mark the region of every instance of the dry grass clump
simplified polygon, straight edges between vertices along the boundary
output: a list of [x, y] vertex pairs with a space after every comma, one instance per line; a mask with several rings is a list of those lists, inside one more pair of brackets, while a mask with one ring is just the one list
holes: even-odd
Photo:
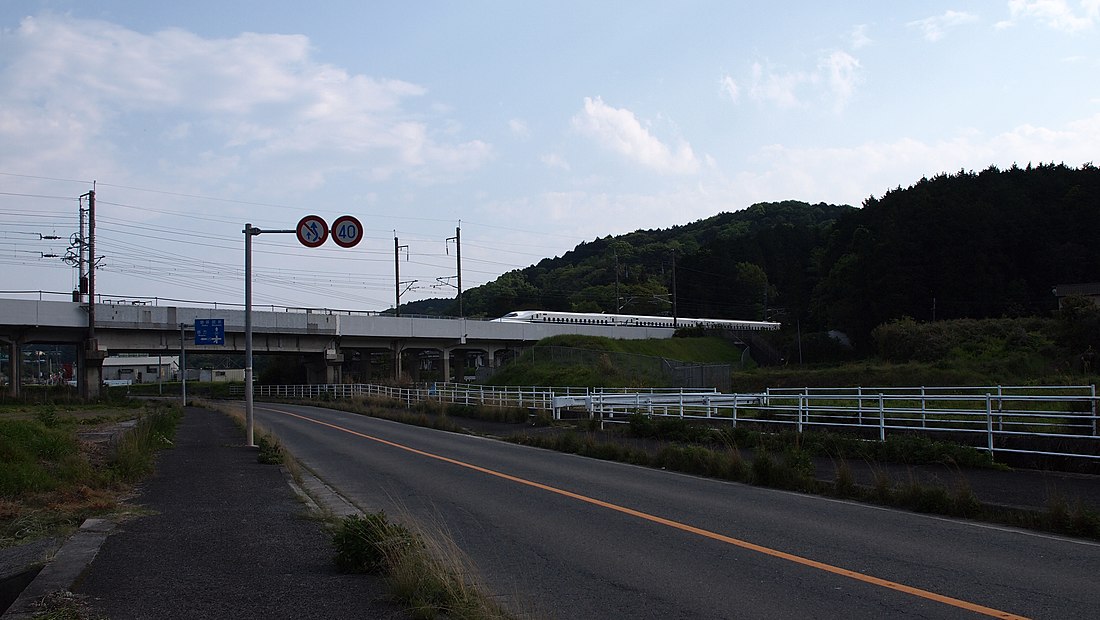
[[393, 598], [402, 603], [415, 618], [484, 619], [506, 619], [509, 615], [487, 597], [474, 576], [475, 571], [465, 555], [444, 531], [415, 531], [389, 520], [383, 512], [342, 518], [333, 528], [333, 543], [336, 550], [335, 563], [344, 572], [380, 574], [387, 580]]

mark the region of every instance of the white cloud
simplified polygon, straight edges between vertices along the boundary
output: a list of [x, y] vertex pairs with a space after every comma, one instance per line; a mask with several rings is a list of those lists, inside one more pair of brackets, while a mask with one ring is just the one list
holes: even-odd
[[1082, 0], [1078, 3], [1081, 10], [1081, 15], [1064, 0], [1009, 0], [1009, 19], [998, 23], [997, 28], [1006, 28], [1023, 19], [1034, 19], [1053, 29], [1073, 33], [1091, 29], [1100, 19], [1100, 0]]
[[569, 171], [571, 167], [567, 160], [557, 153], [551, 153], [541, 156], [540, 161], [547, 167], [553, 169], [559, 169], [565, 171]]
[[906, 25], [922, 31], [925, 39], [931, 42], [940, 41], [946, 34], [947, 30], [978, 21], [978, 17], [970, 13], [948, 10], [944, 14], [910, 22]]
[[831, 95], [834, 102], [834, 109], [838, 111], [844, 108], [853, 95], [856, 87], [861, 80], [861, 65], [857, 59], [842, 51], [834, 51], [820, 62], [819, 69], [824, 72]]
[[751, 70], [752, 83], [748, 93], [756, 101], [772, 104], [781, 109], [803, 108], [812, 100], [823, 101], [836, 112], [841, 111], [853, 96], [856, 88], [862, 82], [862, 66], [858, 59], [844, 51], [834, 50], [821, 56], [814, 71], [776, 71], [758, 62], [754, 63]]
[[775, 73], [767, 70], [758, 62], [753, 64], [751, 72], [752, 78], [752, 84], [750, 88], [750, 95], [756, 100], [772, 103], [781, 108], [793, 108], [801, 105], [797, 92], [798, 88], [802, 85], [812, 81], [812, 75], [802, 72]]
[[849, 36], [851, 49], [858, 50], [870, 45], [874, 42], [867, 34], [867, 30], [868, 28], [866, 24], [860, 24], [855, 26], [854, 26]]
[[725, 75], [720, 81], [720, 87], [722, 92], [734, 103], [738, 103], [740, 99], [740, 90], [738, 85], [732, 77]]
[[516, 136], [522, 138], [530, 137], [530, 130], [527, 124], [523, 120], [517, 119], [510, 119], [508, 122], [509, 130]]
[[[791, 148], [776, 144], [759, 152], [757, 171], [740, 173], [735, 183], [755, 201], [794, 198], [812, 201], [844, 202], [858, 206], [869, 194], [881, 195], [889, 189], [914, 183], [923, 175], [930, 177], [940, 173], [954, 173], [960, 170], [982, 170], [993, 164], [1003, 169], [1011, 166], [1054, 162], [1077, 166], [1095, 160], [1095, 145], [1100, 139], [1100, 113], [1057, 129], [1023, 125], [1002, 133], [988, 136], [969, 130], [935, 142], [904, 138], [888, 142], [870, 142], [848, 148]], [[776, 194], [776, 187], [785, 193], [785, 197]]]
[[[303, 178], [317, 179], [337, 167], [373, 171], [377, 177], [403, 173], [411, 178], [439, 181], [478, 167], [491, 157], [492, 149], [481, 140], [455, 141], [445, 119], [433, 122], [430, 103], [427, 112], [414, 111], [427, 89], [405, 81], [350, 74], [341, 68], [313, 60], [310, 42], [305, 36], [245, 33], [232, 38], [208, 39], [175, 28], [147, 34], [105, 22], [48, 15], [25, 18], [17, 29], [0, 32], [5, 55], [0, 61], [0, 140], [10, 147], [3, 150], [19, 160], [0, 157], [4, 169], [31, 169], [50, 160], [76, 168], [83, 155], [96, 151], [101, 165], [115, 149], [130, 149], [136, 135], [145, 143], [156, 137], [163, 148], [176, 149], [180, 169], [207, 170], [207, 161], [227, 160], [257, 177], [276, 176], [295, 166]], [[311, 155], [290, 165], [287, 156]], [[179, 151], [184, 141], [198, 151]]]
[[674, 150], [656, 138], [638, 120], [630, 110], [608, 106], [598, 97], [594, 98], [585, 97], [584, 109], [573, 118], [574, 127], [597, 140], [602, 146], [662, 174], [693, 174], [699, 170], [700, 164], [688, 143], [682, 143]]
[[832, 148], [800, 148], [776, 144], [756, 151], [750, 167], [729, 176], [710, 170], [654, 193], [579, 190], [546, 192], [486, 205], [493, 217], [525, 222], [535, 212], [556, 230], [577, 240], [650, 228], [666, 228], [728, 211], [740, 210], [758, 202], [792, 199], [858, 206], [870, 195], [880, 196], [892, 188], [909, 186], [925, 176], [968, 170], [979, 171], [995, 164], [1003, 169], [1017, 163], [1064, 162], [1068, 165], [1079, 165], [1094, 160], [1094, 146], [1100, 139], [1100, 113], [1057, 129], [1023, 126], [991, 136], [970, 130], [932, 142], [910, 138], [867, 142], [850, 147]]

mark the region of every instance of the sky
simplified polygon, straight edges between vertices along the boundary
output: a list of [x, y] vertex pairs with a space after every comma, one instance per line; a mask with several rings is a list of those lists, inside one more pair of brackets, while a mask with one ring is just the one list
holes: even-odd
[[354, 247], [306, 247], [292, 234], [270, 232], [253, 237], [254, 304], [373, 311], [420, 299], [455, 296], [460, 262], [465, 291], [600, 237], [685, 224], [762, 202], [791, 200], [860, 206], [864, 200], [938, 174], [1035, 163], [1095, 164], [1100, 143], [1100, 0], [1006, 0], [982, 2], [816, 2], [488, 0], [402, 2], [261, 0], [164, 2], [73, 0], [1, 0], [0, 5], [0, 296], [56, 298], [77, 286], [76, 270], [62, 259], [79, 224], [80, 195], [96, 189], [97, 292], [110, 303], [244, 303], [244, 224], [266, 231], [293, 230], [303, 216], [316, 215], [328, 223], [349, 214], [363, 223], [362, 241]]

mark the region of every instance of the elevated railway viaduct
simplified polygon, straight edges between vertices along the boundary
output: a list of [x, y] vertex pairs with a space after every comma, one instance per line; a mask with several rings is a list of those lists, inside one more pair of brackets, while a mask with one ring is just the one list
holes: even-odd
[[[492, 367], [541, 339], [558, 334], [579, 334], [624, 339], [670, 338], [674, 333], [672, 328], [652, 327], [535, 323], [515, 323], [456, 318], [400, 317], [371, 313], [314, 309], [252, 310], [254, 354], [295, 354], [305, 356], [309, 383], [340, 383], [346, 380], [362, 380], [378, 374], [382, 365], [396, 377], [408, 376], [423, 359], [437, 359], [441, 363], [443, 377], [451, 378], [455, 369], [462, 369], [468, 356], [479, 356]], [[87, 305], [75, 302], [13, 299], [0, 299], [0, 340], [10, 353], [9, 393], [19, 395], [23, 346], [29, 344], [75, 344], [78, 351], [78, 376], [82, 394], [96, 394], [102, 379], [102, 360], [109, 355], [132, 353], [150, 355], [177, 355], [183, 347], [188, 353], [245, 352], [245, 314], [244, 310], [174, 306], [95, 304], [94, 340], [89, 338]], [[195, 345], [192, 329], [196, 319], [224, 319], [225, 345]]]

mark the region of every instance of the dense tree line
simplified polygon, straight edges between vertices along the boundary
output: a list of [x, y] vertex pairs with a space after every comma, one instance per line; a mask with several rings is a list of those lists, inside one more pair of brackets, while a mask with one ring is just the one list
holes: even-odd
[[[790, 201], [762, 204], [665, 230], [645, 230], [583, 243], [561, 257], [545, 259], [530, 267], [506, 273], [495, 281], [464, 293], [464, 306], [467, 316], [499, 316], [515, 309], [537, 309], [671, 315], [674, 296], [679, 316], [778, 320], [808, 331], [834, 329], [848, 333], [857, 346], [868, 345], [874, 327], [905, 316], [920, 321], [961, 318], [1048, 316], [1058, 305], [1051, 289], [1060, 284], [1100, 281], [1100, 171], [1090, 164], [1078, 169], [1053, 164], [938, 175], [866, 200], [861, 208]], [[432, 299], [409, 311], [453, 313], [457, 308]]]
[[1052, 289], [1059, 284], [1100, 281], [1100, 252], [1095, 239], [1100, 229], [1100, 170], [1090, 165], [1077, 170], [1060, 164], [1002, 170], [991, 167], [979, 173], [966, 172], [923, 179], [909, 188], [892, 190], [880, 199], [869, 198], [861, 209], [837, 220], [822, 253], [822, 279], [815, 285], [812, 314], [817, 322], [863, 337], [878, 325], [894, 318], [911, 317], [922, 322], [942, 319], [1047, 316], [1058, 306]]

